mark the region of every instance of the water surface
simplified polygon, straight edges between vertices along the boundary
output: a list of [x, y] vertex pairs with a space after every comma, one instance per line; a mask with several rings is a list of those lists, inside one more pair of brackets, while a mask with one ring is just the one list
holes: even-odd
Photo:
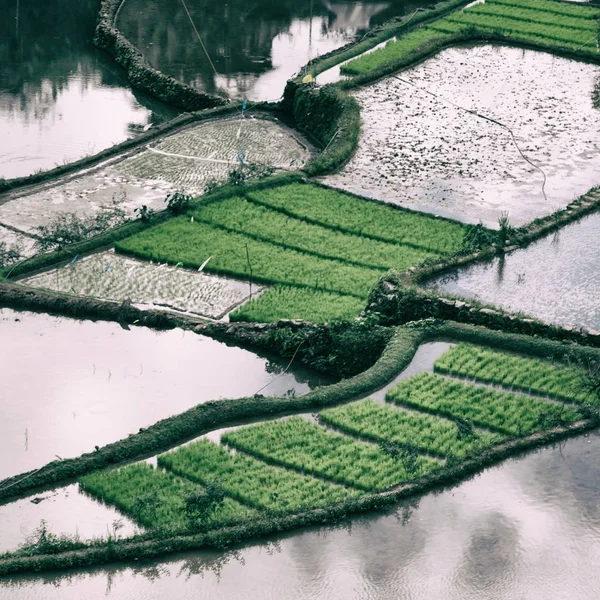
[[523, 312], [547, 322], [578, 327], [600, 330], [600, 213], [595, 213], [544, 238], [524, 249], [520, 249], [486, 263], [482, 263], [459, 269], [430, 282], [427, 287], [437, 287], [443, 291], [503, 307], [514, 312]]
[[116, 323], [81, 321], [0, 309], [0, 342], [2, 350], [0, 401], [0, 479], [39, 467], [52, 460], [76, 456], [125, 437], [166, 417], [180, 413], [200, 403], [219, 398], [251, 396], [259, 391], [264, 395], [279, 395], [291, 390], [300, 395], [317, 383], [328, 383], [327, 378], [317, 377], [301, 368], [280, 374], [289, 361], [268, 360], [242, 348], [233, 347], [181, 329], [159, 332], [141, 327], [123, 328]]
[[176, 111], [130, 89], [122, 71], [107, 54], [95, 48], [92, 42], [100, 0], [0, 0], [0, 140], [0, 177], [10, 178], [28, 175], [39, 170], [46, 170], [100, 151], [137, 134], [148, 124], [161, 122], [176, 115]]
[[152, 66], [202, 91], [240, 97], [245, 96], [252, 100], [276, 100], [282, 95], [287, 79], [297, 73], [308, 61], [346, 44], [376, 25], [394, 16], [406, 14], [431, 3], [426, 0], [351, 0], [347, 1], [323, 0], [281, 0], [277, 2], [262, 0], [214, 2], [207, 0], [187, 0], [186, 4], [208, 54], [204, 52], [180, 0], [125, 0], [117, 18], [117, 25], [144, 54]]

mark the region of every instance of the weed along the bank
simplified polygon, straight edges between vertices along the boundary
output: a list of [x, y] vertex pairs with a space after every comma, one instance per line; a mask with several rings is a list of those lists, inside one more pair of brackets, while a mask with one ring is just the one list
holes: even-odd
[[[600, 263], [597, 245], [600, 201], [600, 114], [598, 105], [600, 7], [559, 0], [445, 0], [408, 9], [399, 2], [329, 2], [211, 4], [203, 0], [104, 0], [92, 10], [97, 28], [71, 28], [68, 1], [59, 20], [51, 6], [7, 8], [8, 83], [0, 86], [0, 137], [9, 141], [0, 161], [0, 339], [3, 369], [0, 408], [0, 598], [156, 598], [396, 598], [554, 598], [596, 600], [600, 584], [593, 562], [600, 548], [599, 484], [600, 368]], [[100, 146], [84, 154], [74, 132], [61, 167], [34, 173], [64, 141], [69, 126]], [[72, 78], [81, 83], [79, 97], [105, 98], [75, 126]], [[120, 117], [114, 90], [126, 90], [135, 103]], [[38, 128], [37, 138], [23, 120], [26, 112]]]

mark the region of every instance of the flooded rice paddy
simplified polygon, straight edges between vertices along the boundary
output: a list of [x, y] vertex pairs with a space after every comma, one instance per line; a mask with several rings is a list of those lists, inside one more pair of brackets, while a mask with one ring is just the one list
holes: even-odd
[[253, 100], [276, 100], [282, 95], [287, 80], [299, 71], [308, 61], [351, 42], [370, 28], [396, 15], [401, 15], [427, 5], [428, 1], [384, 0], [367, 1], [303, 0], [296, 2], [285, 0], [274, 4], [268, 0], [216, 3], [205, 0], [188, 0], [187, 4], [192, 19], [207, 50], [208, 58], [199, 41], [181, 3], [168, 0], [125, 0], [119, 12], [116, 25], [142, 52], [153, 67], [199, 90]]
[[36, 228], [51, 223], [62, 213], [71, 213], [80, 218], [86, 218], [120, 209], [129, 217], [134, 216], [135, 209], [145, 205], [150, 209], [159, 210], [166, 208], [164, 200], [167, 193], [179, 190], [189, 194], [202, 194], [206, 183], [225, 180], [229, 171], [239, 165], [238, 154], [243, 151], [245, 161], [259, 163], [282, 169], [300, 168], [310, 155], [309, 147], [287, 128], [274, 122], [252, 118], [237, 118], [202, 123], [148, 144], [140, 153], [130, 153], [122, 160], [113, 160], [96, 169], [77, 174], [23, 193], [18, 191], [5, 195], [0, 201], [0, 223], [25, 232], [35, 232]]
[[[600, 111], [593, 108], [592, 93], [600, 73], [600, 67], [577, 62], [538, 52], [507, 47], [485, 46], [448, 49], [415, 67], [354, 93], [360, 104], [363, 124], [358, 150], [347, 166], [339, 173], [324, 178], [328, 184], [389, 202], [474, 223], [481, 222], [495, 228], [502, 211], [508, 212], [511, 224], [518, 226], [563, 207], [600, 182], [600, 163], [597, 159], [600, 149]], [[519, 149], [537, 168], [525, 161]], [[546, 174], [545, 195], [541, 189]]]
[[493, 304], [514, 312], [523, 312], [547, 322], [591, 329], [600, 330], [600, 213], [595, 213], [556, 232], [524, 249], [519, 249], [488, 263], [476, 264], [443, 276], [429, 283], [427, 287], [435, 287], [443, 291]]
[[281, 368], [279, 362], [179, 329], [162, 332], [133, 327], [129, 331], [114, 323], [80, 321], [0, 309], [0, 335], [3, 351], [0, 403], [0, 479], [42, 466], [57, 457], [68, 458], [121, 439], [168, 416], [180, 413], [202, 402], [227, 397], [235, 398], [252, 395], [264, 386], [263, 395], [283, 394], [292, 388], [297, 395], [306, 392], [310, 386], [329, 381], [300, 368], [276, 377]]
[[[165, 308], [215, 319], [219, 319], [250, 297], [249, 283], [204, 274], [193, 270], [139, 261], [107, 251], [92, 255], [56, 270], [51, 270], [20, 280], [21, 285], [121, 302], [129, 300], [135, 305], [154, 308]], [[254, 297], [265, 288], [254, 285], [252, 291]]]
[[0, 0], [0, 87], [0, 178], [11, 178], [29, 175], [39, 170], [46, 170], [100, 151], [135, 135], [148, 125], [157, 124], [176, 115], [176, 111], [140, 93], [132, 92], [122, 72], [108, 55], [95, 49], [92, 42], [99, 4], [98, 0], [81, 0], [77, 2], [38, 2], [34, 0]]
[[86, 598], [90, 600], [139, 598], [143, 600], [203, 598], [230, 600], [242, 594], [250, 600], [281, 598], [296, 600], [343, 600], [350, 598], [381, 600], [443, 598], [453, 600], [548, 600], [596, 600], [600, 582], [596, 566], [600, 557], [600, 513], [598, 503], [600, 474], [596, 458], [600, 450], [600, 437], [593, 433], [506, 462], [452, 488], [402, 502], [392, 512], [359, 517], [335, 526], [317, 527], [280, 536], [225, 552], [196, 552], [129, 566], [119, 565], [67, 573], [17, 577], [0, 581], [0, 598], [10, 600]]

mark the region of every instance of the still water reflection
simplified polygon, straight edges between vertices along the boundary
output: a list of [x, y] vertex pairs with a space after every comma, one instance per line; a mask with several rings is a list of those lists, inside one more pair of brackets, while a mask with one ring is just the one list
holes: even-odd
[[469, 297], [500, 306], [511, 311], [521, 311], [548, 322], [600, 330], [600, 213], [595, 213], [529, 246], [484, 264], [476, 264], [453, 272], [429, 283], [427, 287], [436, 287], [453, 294]]
[[143, 327], [126, 330], [115, 323], [80, 321], [0, 309], [0, 346], [2, 350], [0, 404], [0, 479], [40, 466], [54, 459], [71, 457], [125, 437], [164, 418], [184, 411], [199, 403], [226, 397], [236, 398], [251, 395], [263, 388], [262, 395], [277, 395], [292, 390], [300, 396], [312, 385], [330, 382], [300, 368], [280, 374], [289, 361], [270, 360], [243, 349], [234, 347], [180, 329], [158, 332]]
[[210, 62], [201, 46], [180, 0], [125, 0], [118, 17], [117, 25], [142, 52], [154, 67], [198, 89], [212, 93], [226, 93], [234, 97], [246, 96], [253, 100], [276, 100], [282, 95], [286, 80], [296, 73], [310, 60], [344, 45], [374, 26], [394, 16], [405, 14], [432, 3], [427, 0], [353, 0], [346, 1], [326, 0], [261, 0], [213, 2], [209, 0], [186, 0], [191, 16], [210, 57]]
[[10, 178], [28, 175], [40, 169], [45, 170], [96, 153], [141, 131], [145, 125], [160, 122], [176, 115], [175, 111], [143, 95], [131, 91], [122, 72], [107, 54], [95, 49], [92, 42], [100, 0], [0, 0], [0, 157], [0, 177]]
[[597, 566], [600, 556], [600, 462], [600, 437], [595, 432], [502, 464], [454, 488], [402, 503], [393, 513], [358, 518], [335, 527], [314, 528], [225, 553], [205, 552], [180, 555], [171, 560], [63, 574], [0, 580], [0, 599], [10, 600], [87, 598], [137, 599], [257, 599], [332, 600], [355, 598], [374, 600], [419, 599], [480, 600], [590, 600], [598, 598], [600, 578]]

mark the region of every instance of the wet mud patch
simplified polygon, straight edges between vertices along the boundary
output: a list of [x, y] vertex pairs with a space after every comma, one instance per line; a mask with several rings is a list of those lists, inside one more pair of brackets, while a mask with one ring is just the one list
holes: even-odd
[[[594, 108], [592, 95], [600, 68], [543, 53], [515, 48], [486, 45], [478, 47], [448, 49], [422, 64], [354, 93], [360, 104], [363, 124], [358, 150], [348, 165], [337, 174], [325, 178], [327, 184], [381, 200], [474, 223], [480, 221], [495, 228], [501, 212], [508, 211], [511, 224], [518, 226], [562, 208], [600, 181], [600, 134], [600, 112]], [[538, 168], [525, 161], [519, 150]], [[545, 195], [542, 190], [543, 179], [546, 174]]]
[[[21, 280], [22, 284], [33, 287], [121, 302], [128, 300], [135, 304], [149, 305], [153, 308], [166, 308], [216, 319], [220, 318], [249, 297], [249, 284], [172, 266], [148, 263], [126, 257], [107, 251], [90, 256], [56, 270], [52, 270]], [[253, 285], [253, 296], [263, 291], [262, 287]]]

